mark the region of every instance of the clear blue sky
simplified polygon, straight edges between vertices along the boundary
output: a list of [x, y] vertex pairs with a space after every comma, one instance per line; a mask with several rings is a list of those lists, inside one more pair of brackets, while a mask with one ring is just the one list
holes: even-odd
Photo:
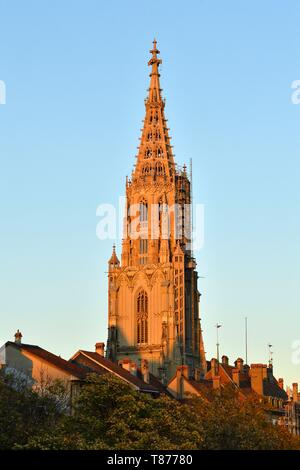
[[202, 294], [202, 322], [208, 359], [215, 354], [215, 323], [223, 323], [220, 333], [221, 351], [233, 360], [244, 355], [244, 315], [249, 318], [249, 362], [267, 362], [267, 342], [274, 344], [274, 364], [276, 375], [285, 377], [289, 383], [300, 379], [300, 365], [292, 365], [292, 342], [300, 338], [299, 298], [300, 270], [299, 237], [300, 107], [291, 103], [291, 82], [300, 78], [299, 31], [300, 4], [297, 0], [207, 1], [98, 1], [31, 1], [1, 0], [0, 5], [0, 79], [6, 82], [8, 104], [0, 106], [0, 154], [1, 164], [0, 205], [1, 220], [0, 241], [0, 340], [10, 340], [18, 327], [23, 333], [25, 342], [38, 344], [67, 358], [79, 348], [93, 349], [95, 341], [107, 340], [107, 293], [106, 272], [112, 241], [99, 241], [96, 236], [96, 207], [103, 202], [116, 204], [125, 189], [125, 176], [131, 172], [139, 136], [149, 73], [147, 62], [152, 39], [156, 35], [163, 62], [161, 77], [167, 104], [166, 110], [177, 162], [181, 164], [193, 157], [194, 201], [205, 204], [205, 245], [196, 253]]

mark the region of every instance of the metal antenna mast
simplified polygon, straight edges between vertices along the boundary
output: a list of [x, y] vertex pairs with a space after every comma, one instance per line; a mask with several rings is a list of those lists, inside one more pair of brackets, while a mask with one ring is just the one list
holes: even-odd
[[192, 158], [190, 158], [190, 212], [191, 224], [190, 222], [191, 232], [190, 237], [191, 237], [190, 241], [191, 249], [191, 255], [193, 258], [193, 184], [192, 179], [193, 181], [192, 174]]
[[219, 345], [220, 347], [219, 340], [219, 335], [218, 331], [219, 329], [222, 325], [217, 323], [215, 326], [216, 327], [217, 343], [216, 342], [217, 350], [217, 360], [219, 363]]
[[272, 367], [273, 365], [273, 352], [271, 348], [273, 347], [273, 345], [269, 343], [268, 345], [269, 357], [269, 367]]
[[245, 354], [246, 366], [248, 363], [248, 320], [246, 316], [245, 318]]

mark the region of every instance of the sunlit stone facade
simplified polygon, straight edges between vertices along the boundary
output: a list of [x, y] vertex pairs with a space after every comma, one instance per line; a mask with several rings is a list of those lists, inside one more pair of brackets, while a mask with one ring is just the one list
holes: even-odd
[[161, 61], [158, 57], [159, 53], [154, 40], [148, 64], [151, 68], [150, 85], [145, 103], [146, 110], [137, 158], [131, 177], [126, 180], [126, 197], [127, 205], [124, 220], [124, 235], [120, 262], [114, 249], [109, 261], [108, 280], [108, 327], [107, 357], [116, 362], [129, 357], [137, 364], [143, 359], [148, 361], [150, 371], [164, 382], [174, 374], [177, 366], [183, 364], [187, 365], [190, 375], [194, 374], [195, 369], [205, 374], [206, 365], [199, 314], [200, 294], [198, 290], [198, 279], [195, 260], [192, 255], [191, 242], [191, 182], [185, 166], [180, 169], [175, 165], [165, 113], [165, 100], [161, 97], [159, 66]]

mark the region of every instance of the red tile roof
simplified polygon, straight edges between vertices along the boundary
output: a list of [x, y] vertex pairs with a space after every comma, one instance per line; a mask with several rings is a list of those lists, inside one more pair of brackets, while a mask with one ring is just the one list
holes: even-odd
[[263, 385], [263, 390], [264, 396], [267, 396], [280, 399], [286, 401], [288, 400], [288, 396], [285, 390], [281, 389], [278, 384], [277, 380], [273, 377], [273, 381], [272, 379], [266, 380], [264, 380]]
[[213, 390], [213, 383], [211, 380], [203, 379], [199, 380], [201, 381], [197, 381], [193, 379], [186, 379], [192, 386], [195, 390], [196, 390], [205, 398], [209, 400], [211, 399]]
[[26, 351], [36, 356], [54, 366], [80, 379], [84, 379], [89, 371], [85, 368], [79, 365], [73, 364], [66, 360], [38, 346], [20, 343], [10, 342], [10, 341], [5, 344], [15, 347], [15, 348]]
[[156, 377], [151, 373], [149, 373], [149, 381], [151, 385], [158, 389], [160, 393], [163, 393], [167, 395], [172, 398], [173, 398], [173, 395], [168, 391], [166, 386], [162, 384], [162, 382]]
[[9, 345], [22, 351], [26, 351], [65, 372], [81, 380], [84, 380], [88, 374], [93, 372], [101, 375], [105, 373], [110, 372], [126, 381], [127, 382], [132, 384], [141, 391], [156, 394], [166, 391], [165, 387], [161, 384], [157, 378], [150, 374], [150, 383], [148, 384], [144, 382], [141, 378], [132, 374], [115, 363], [94, 352], [80, 350], [79, 353], [84, 355], [86, 360], [84, 365], [80, 361], [76, 362], [76, 359], [68, 361], [36, 345], [27, 344], [8, 341], [5, 346]]
[[[268, 368], [268, 372], [267, 377], [263, 381], [263, 395], [266, 397], [272, 397], [284, 400], [287, 400], [287, 395], [285, 391], [279, 387], [279, 385], [270, 368]], [[250, 370], [249, 367], [248, 372], [244, 370], [240, 372], [239, 378], [240, 382], [239, 388], [243, 394], [251, 394], [251, 379], [249, 374]], [[219, 363], [220, 371], [224, 371], [229, 377], [233, 382], [233, 376], [232, 371], [237, 368], [223, 363]], [[256, 394], [252, 389], [252, 394], [256, 396]], [[209, 366], [209, 371], [211, 370], [211, 366]]]
[[[108, 371], [130, 383], [137, 387], [140, 391], [154, 393], [160, 393], [157, 387], [151, 384], [145, 383], [142, 379], [137, 376], [135, 376], [128, 371], [117, 364], [105, 358], [99, 354], [95, 352], [87, 351], [83, 350], [79, 350], [77, 354], [70, 359], [71, 363], [76, 364], [76, 358], [82, 353], [85, 357], [85, 363], [87, 363], [89, 368], [99, 373], [104, 373]], [[81, 362], [77, 359], [79, 364]], [[153, 382], [153, 375], [152, 380]], [[150, 381], [151, 383], [151, 376]]]

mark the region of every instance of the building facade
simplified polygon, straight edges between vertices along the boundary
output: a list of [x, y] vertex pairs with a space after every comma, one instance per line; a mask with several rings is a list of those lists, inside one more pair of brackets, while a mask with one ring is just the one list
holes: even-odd
[[61, 357], [37, 345], [22, 343], [22, 335], [18, 330], [15, 335], [15, 342], [8, 341], [0, 347], [0, 373], [11, 375], [13, 386], [18, 387], [28, 386], [37, 392], [43, 394], [50, 390], [53, 385], [59, 384], [64, 386], [66, 404], [72, 405], [72, 400], [76, 398], [81, 387], [87, 380], [90, 374], [104, 375], [109, 374], [114, 376], [128, 385], [135, 390], [156, 397], [162, 393], [168, 394], [167, 390], [159, 380], [150, 373], [147, 362], [143, 361], [140, 368], [134, 367], [130, 360], [124, 360], [120, 365], [108, 360], [104, 356], [104, 343], [96, 343], [94, 351], [78, 350], [68, 361]]
[[[214, 393], [218, 393], [222, 390], [229, 389], [236, 392], [240, 401], [253, 400], [260, 402], [264, 407], [269, 420], [274, 424], [279, 425], [284, 425], [296, 435], [297, 422], [295, 418], [295, 405], [298, 395], [294, 390], [293, 395], [293, 399], [288, 402], [288, 396], [284, 388], [284, 383], [282, 378], [276, 379], [273, 372], [273, 366], [264, 364], [245, 364], [242, 358], [237, 358], [233, 365], [229, 365], [229, 358], [223, 354], [221, 363], [213, 357], [207, 364], [207, 372], [204, 378], [197, 376], [190, 378], [186, 366], [179, 366], [174, 375], [167, 384], [167, 388], [170, 394], [175, 398], [179, 400], [185, 400], [195, 395], [209, 401], [213, 399]], [[298, 386], [294, 384], [295, 390]]]
[[175, 372], [177, 366], [184, 364], [188, 366], [189, 374], [193, 375], [196, 369], [204, 375], [206, 371], [206, 364], [199, 313], [200, 294], [198, 290], [198, 277], [191, 244], [191, 181], [185, 166], [181, 169], [175, 164], [172, 150], [171, 139], [165, 116], [165, 101], [161, 95], [159, 67], [161, 63], [155, 39], [148, 64], [151, 68], [149, 89], [145, 104], [145, 114], [136, 163], [130, 179], [126, 178], [126, 205], [121, 260], [120, 262], [114, 249], [108, 265], [108, 328], [107, 357], [116, 362], [128, 358], [135, 362], [147, 360], [152, 373], [163, 381], [167, 381]]

